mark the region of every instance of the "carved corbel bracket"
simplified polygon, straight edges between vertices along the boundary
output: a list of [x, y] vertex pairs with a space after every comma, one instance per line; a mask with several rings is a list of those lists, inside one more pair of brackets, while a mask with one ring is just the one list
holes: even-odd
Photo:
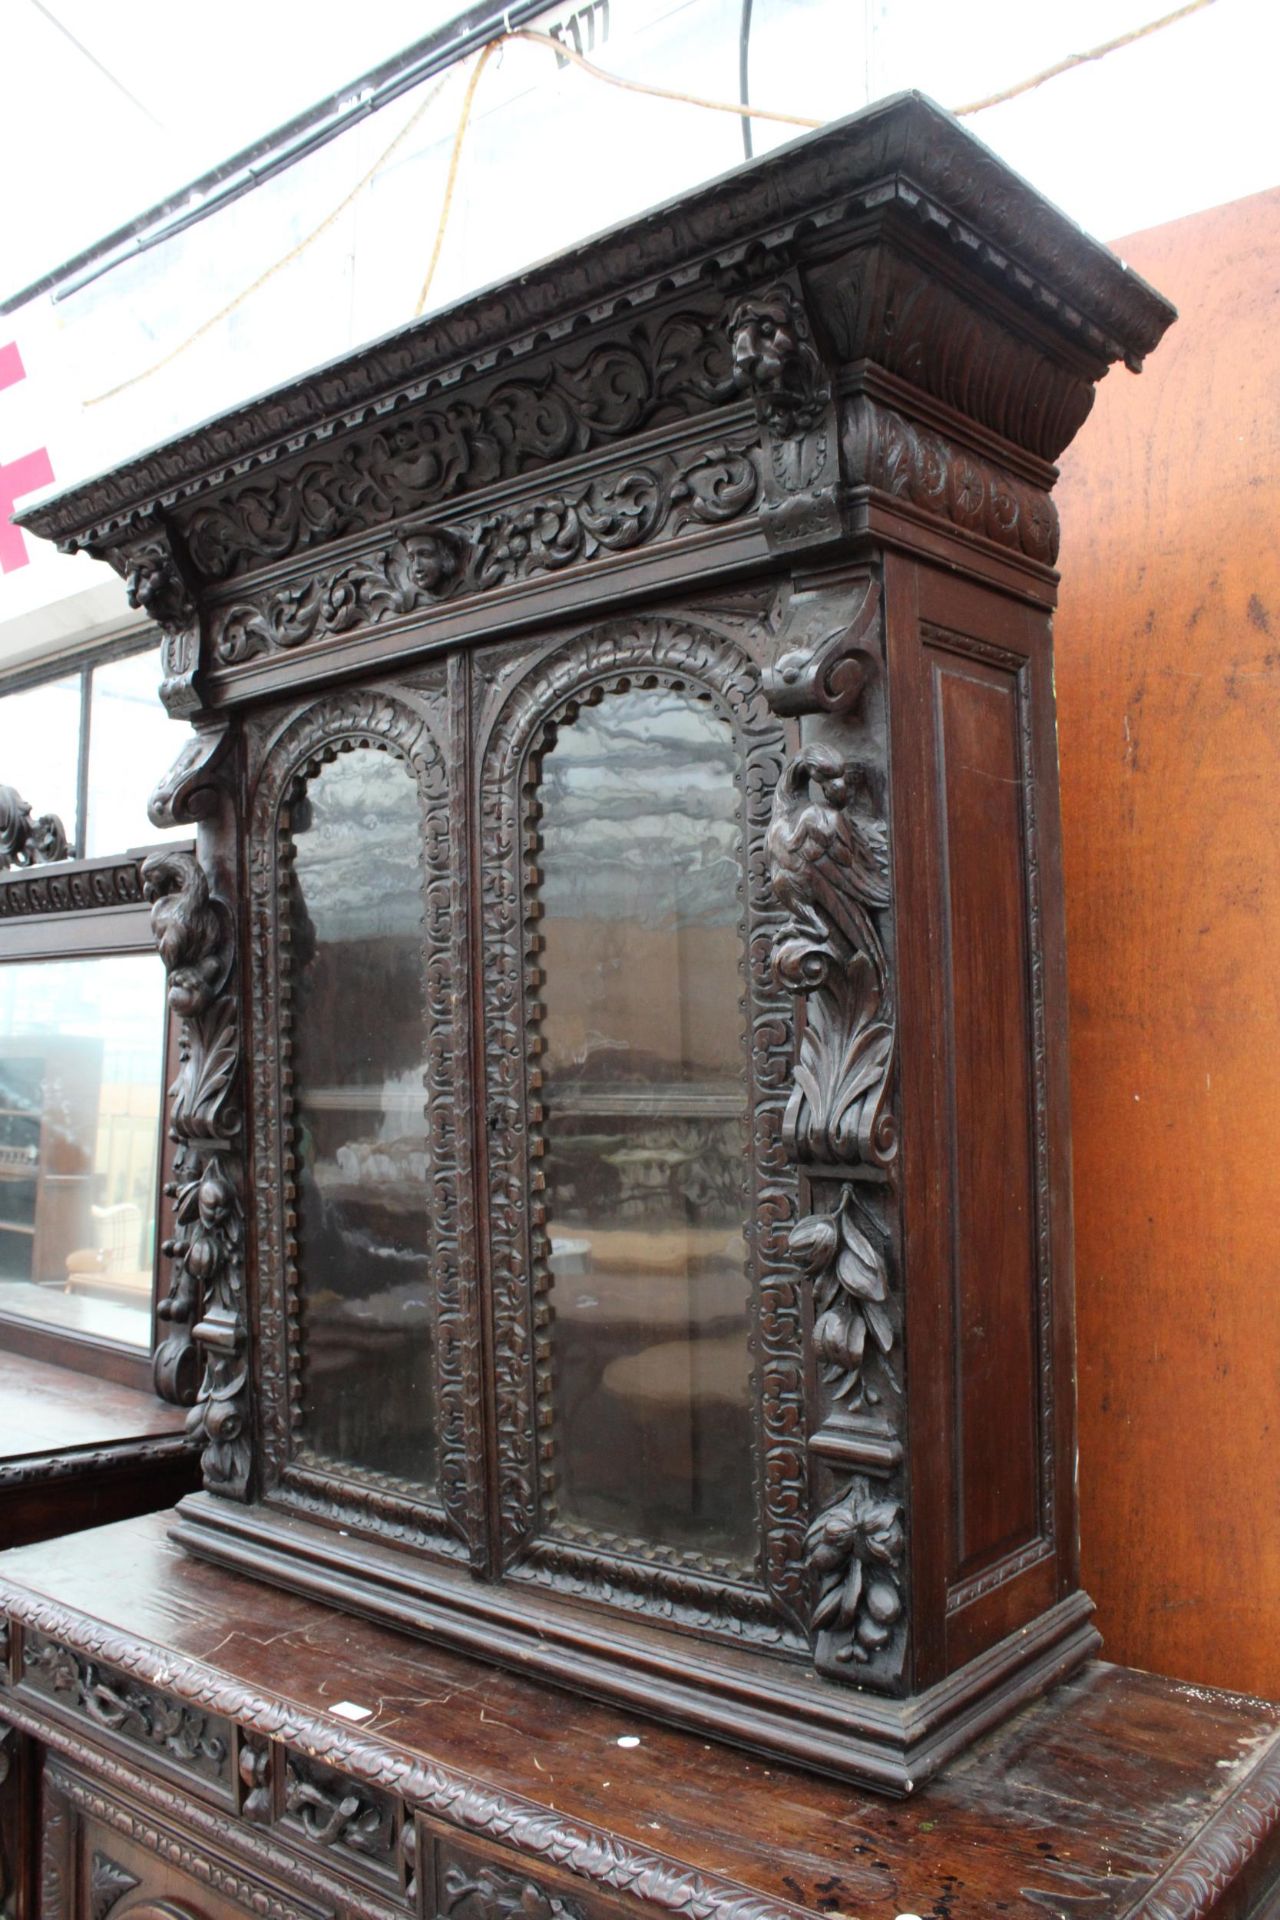
[[763, 685], [769, 704], [776, 713], [789, 716], [823, 713], [842, 716], [855, 714], [870, 679], [883, 656], [880, 583], [870, 572], [851, 574], [839, 589], [797, 590], [790, 595], [778, 640], [777, 659], [764, 670]]
[[785, 278], [736, 301], [727, 318], [735, 385], [754, 399], [763, 439], [764, 500], [759, 517], [767, 539], [776, 550], [789, 551], [828, 543], [841, 535], [839, 429], [831, 376], [820, 355], [802, 295], [791, 281]]
[[160, 696], [169, 713], [183, 717], [199, 710], [201, 702], [195, 683], [200, 664], [199, 625], [197, 606], [173, 540], [167, 530], [153, 522], [135, 537], [100, 552], [124, 580], [128, 604], [154, 622], [162, 632], [162, 678]]
[[152, 825], [160, 829], [192, 824], [213, 817], [222, 803], [223, 789], [220, 777], [225, 765], [230, 745], [230, 732], [225, 722], [198, 730], [187, 742], [175, 763], [154, 790], [148, 804], [148, 815]]

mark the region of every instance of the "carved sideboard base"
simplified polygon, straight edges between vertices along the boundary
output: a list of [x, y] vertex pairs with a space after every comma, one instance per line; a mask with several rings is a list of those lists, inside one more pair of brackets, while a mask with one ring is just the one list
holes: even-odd
[[[910, 1794], [978, 1734], [1073, 1671], [1101, 1646], [1088, 1596], [1079, 1591], [921, 1695], [902, 1700], [827, 1687], [778, 1692], [775, 1665], [734, 1648], [722, 1655], [712, 1643], [638, 1621], [632, 1633], [615, 1617], [593, 1625], [540, 1589], [496, 1599], [461, 1568], [427, 1567], [407, 1554], [350, 1539], [326, 1527], [196, 1494], [180, 1505], [171, 1536], [187, 1549], [217, 1564], [430, 1639], [444, 1646], [573, 1686], [626, 1710], [653, 1714], [735, 1744], [783, 1755], [808, 1768], [867, 1783], [888, 1794]], [[623, 1639], [629, 1644], [626, 1664], [609, 1657]]]
[[166, 1535], [172, 1516], [158, 1515], [15, 1551], [0, 1558], [0, 1911], [6, 1920], [118, 1920], [142, 1910], [194, 1920], [745, 1920], [962, 1919], [1086, 1913], [1094, 1920], [1271, 1920], [1280, 1912], [1280, 1706], [1092, 1662], [975, 1743], [909, 1800], [893, 1799], [750, 1754], [327, 1607], [184, 1555]]

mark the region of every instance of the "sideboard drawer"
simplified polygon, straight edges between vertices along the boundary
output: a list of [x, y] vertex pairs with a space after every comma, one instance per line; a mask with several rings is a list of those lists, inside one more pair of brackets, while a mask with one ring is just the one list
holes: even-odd
[[607, 1895], [578, 1875], [516, 1851], [458, 1836], [456, 1831], [420, 1817], [419, 1828], [423, 1920], [633, 1920], [646, 1909], [639, 1903]]

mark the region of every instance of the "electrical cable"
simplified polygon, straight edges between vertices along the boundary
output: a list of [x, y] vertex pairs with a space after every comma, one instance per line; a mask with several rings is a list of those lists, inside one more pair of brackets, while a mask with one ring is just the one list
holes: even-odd
[[1217, 0], [1190, 0], [1187, 4], [1164, 16], [1123, 34], [1086, 52], [1072, 54], [1021, 83], [952, 110], [957, 118], [969, 116], [1018, 97], [1079, 66], [1099, 59], [1214, 4]]
[[[469, 79], [454, 134], [446, 183], [429, 262], [415, 309], [415, 318], [423, 314], [441, 255], [455, 195], [461, 155], [481, 77], [492, 55], [509, 41], [523, 40], [550, 48], [559, 60], [573, 63], [594, 78], [624, 90], [741, 117], [747, 145], [751, 119], [762, 119], [812, 130], [823, 126], [823, 120], [753, 107], [747, 99], [746, 62], [752, 0], [743, 0], [740, 52], [741, 103], [726, 102], [630, 80], [600, 68], [569, 47], [539, 30], [522, 27], [500, 33], [481, 47]], [[312, 231], [240, 293], [160, 359], [105, 392], [81, 403], [88, 408], [110, 399], [164, 368], [219, 324], [302, 253], [342, 215], [411, 132], [452, 76], [452, 68], [417, 108], [405, 126], [338, 206]], [[1085, 52], [1072, 55], [1017, 85], [953, 110], [957, 117], [967, 117], [1017, 97], [1082, 64], [1096, 60], [1214, 4], [1217, 0], [1193, 0], [1174, 11]]]
[[[750, 36], [753, 0], [742, 0], [739, 40], [739, 75], [740, 97], [743, 106], [749, 104], [749, 62]], [[742, 124], [742, 134], [745, 159], [750, 161], [754, 156], [751, 120], [744, 117]]]

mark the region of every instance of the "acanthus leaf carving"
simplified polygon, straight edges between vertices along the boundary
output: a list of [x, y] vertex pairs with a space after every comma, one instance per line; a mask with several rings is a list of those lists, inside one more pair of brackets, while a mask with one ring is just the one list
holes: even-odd
[[774, 708], [795, 716], [823, 715], [824, 737], [807, 739], [791, 757], [775, 789], [767, 844], [772, 890], [787, 915], [771, 951], [775, 977], [805, 1003], [805, 1019], [783, 1126], [786, 1148], [810, 1173], [812, 1211], [790, 1228], [788, 1253], [810, 1289], [819, 1396], [809, 1442], [824, 1475], [802, 1555], [813, 1587], [809, 1626], [818, 1668], [881, 1687], [896, 1686], [906, 1655], [900, 1437], [902, 1383], [894, 1363], [902, 1312], [896, 1296], [892, 1195], [897, 1139], [891, 1095], [895, 1047], [894, 993], [885, 931], [892, 903], [887, 827], [877, 808], [879, 769], [848, 751], [877, 745], [862, 710], [882, 654], [880, 585], [870, 573], [855, 573], [837, 584], [791, 595], [765, 685]]
[[89, 1901], [90, 1920], [105, 1920], [113, 1908], [126, 1894], [139, 1885], [139, 1880], [98, 1848], [92, 1854], [90, 1870]]
[[[168, 979], [168, 1004], [181, 1020], [178, 1075], [169, 1091], [169, 1133], [177, 1148], [167, 1194], [174, 1204], [174, 1232], [161, 1249], [170, 1264], [170, 1289], [157, 1310], [168, 1331], [155, 1351], [156, 1390], [164, 1397], [193, 1406], [189, 1426], [202, 1443], [205, 1484], [240, 1499], [247, 1493], [249, 1470], [244, 1293], [244, 1219], [236, 1152], [242, 1125], [239, 1097], [240, 1040], [233, 985], [234, 945], [230, 911], [211, 891], [204, 869], [192, 853], [177, 848], [149, 856], [141, 868], [144, 894], [151, 903], [151, 925]], [[197, 1341], [205, 1348], [204, 1376], [197, 1395]]]
[[894, 1049], [885, 955], [874, 920], [890, 903], [886, 829], [868, 811], [854, 812], [853, 799], [868, 800], [868, 775], [829, 747], [816, 743], [793, 756], [777, 786], [768, 841], [773, 891], [790, 916], [774, 944], [774, 966], [778, 979], [807, 1000], [807, 1019], [784, 1127], [786, 1141], [802, 1161], [889, 1164], [897, 1147], [894, 1124], [886, 1103]]

